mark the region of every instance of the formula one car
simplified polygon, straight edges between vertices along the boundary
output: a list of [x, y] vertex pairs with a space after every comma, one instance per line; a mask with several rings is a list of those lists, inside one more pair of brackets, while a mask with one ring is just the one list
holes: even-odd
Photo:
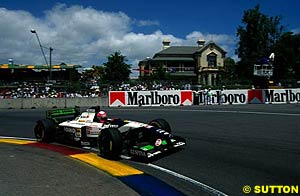
[[88, 109], [80, 114], [79, 109], [75, 108], [60, 109], [50, 110], [46, 112], [46, 118], [37, 121], [33, 131], [38, 142], [62, 142], [71, 141], [83, 146], [97, 146], [99, 149], [100, 155], [109, 159], [118, 159], [121, 154], [135, 158], [148, 160], [174, 150], [179, 149], [186, 145], [185, 139], [179, 136], [176, 136], [171, 133], [171, 129], [169, 123], [163, 119], [156, 119], [146, 124], [145, 123], [128, 120], [114, 119], [110, 118], [105, 122], [99, 122], [96, 117], [98, 112], [100, 111], [100, 107], [93, 107]]

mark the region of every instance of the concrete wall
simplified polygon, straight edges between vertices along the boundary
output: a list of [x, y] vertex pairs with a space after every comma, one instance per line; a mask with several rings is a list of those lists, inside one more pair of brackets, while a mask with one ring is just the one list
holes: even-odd
[[94, 98], [46, 98], [42, 99], [38, 98], [29, 98], [7, 99], [0, 99], [0, 109], [19, 109], [44, 108], [58, 108], [73, 107], [77, 106], [81, 107], [100, 106], [108, 106], [108, 97], [96, 97]]

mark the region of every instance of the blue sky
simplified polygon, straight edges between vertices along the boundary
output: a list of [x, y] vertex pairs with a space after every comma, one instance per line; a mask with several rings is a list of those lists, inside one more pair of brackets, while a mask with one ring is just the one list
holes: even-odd
[[243, 12], [248, 9], [260, 4], [261, 12], [269, 16], [282, 16], [281, 24], [285, 26], [287, 31], [300, 32], [299, 13], [300, 1], [296, 0], [218, 0], [211, 1], [189, 0], [182, 1], [158, 0], [145, 1], [137, 0], [73, 0], [63, 1], [47, 0], [43, 1], [33, 0], [0, 0], [0, 63], [7, 63], [7, 58], [13, 58], [16, 64], [33, 64], [44, 63], [35, 36], [29, 32], [31, 28], [36, 29], [44, 47], [54, 47], [53, 56], [53, 63], [63, 62], [88, 66], [94, 64], [99, 65], [106, 61], [106, 57], [116, 51], [121, 51], [135, 68], [139, 60], [152, 56], [162, 48], [161, 41], [165, 38], [171, 39], [171, 45], [196, 45], [197, 39], [213, 40], [228, 52], [228, 56], [236, 59], [234, 52], [237, 40], [236, 35], [236, 29], [241, 23]]

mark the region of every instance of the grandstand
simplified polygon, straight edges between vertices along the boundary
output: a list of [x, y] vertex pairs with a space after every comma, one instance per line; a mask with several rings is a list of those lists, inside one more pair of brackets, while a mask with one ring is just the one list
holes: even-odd
[[[2, 83], [21, 82], [46, 82], [50, 79], [53, 81], [76, 81], [81, 77], [77, 69], [82, 67], [79, 65], [73, 65], [62, 63], [63, 64], [56, 65], [52, 65], [50, 70], [48, 65], [25, 65], [19, 64], [21, 65], [13, 64], [0, 64], [0, 80]], [[51, 74], [51, 79], [50, 77]]]

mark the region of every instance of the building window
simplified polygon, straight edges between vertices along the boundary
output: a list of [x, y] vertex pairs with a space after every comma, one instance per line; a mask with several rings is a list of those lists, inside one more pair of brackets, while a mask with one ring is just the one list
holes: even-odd
[[184, 72], [184, 64], [179, 64], [179, 72]]
[[210, 53], [207, 57], [208, 67], [216, 67], [217, 65], [217, 58], [216, 54], [212, 53]]

